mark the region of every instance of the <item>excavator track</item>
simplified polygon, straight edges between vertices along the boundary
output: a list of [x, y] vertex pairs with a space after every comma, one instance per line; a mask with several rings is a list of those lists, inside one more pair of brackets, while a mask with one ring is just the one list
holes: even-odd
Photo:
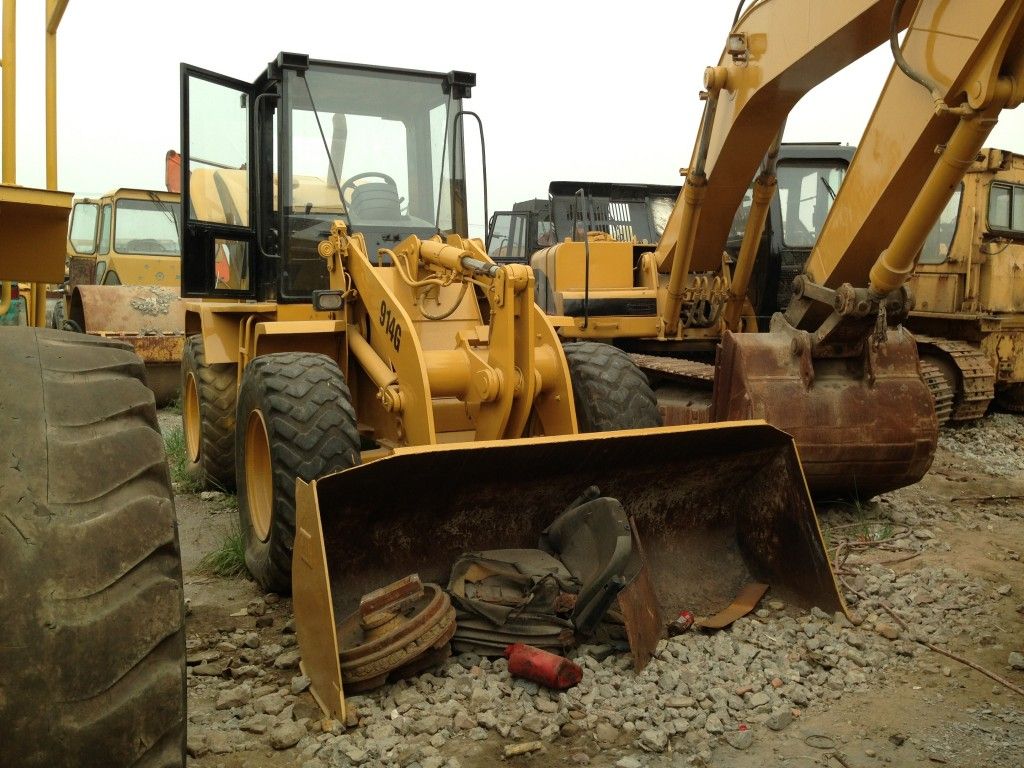
[[[942, 358], [955, 367], [959, 378], [959, 391], [954, 391], [952, 410], [949, 417], [949, 422], [965, 422], [979, 419], [984, 416], [995, 394], [995, 373], [988, 358], [978, 347], [966, 342], [938, 337], [916, 336], [922, 362], [927, 363], [926, 357], [937, 357]], [[941, 371], [942, 365], [934, 365]]]
[[660, 377], [691, 384], [713, 386], [715, 373], [715, 365], [685, 359], [635, 353], [630, 355], [631, 360], [644, 372]]
[[714, 384], [715, 366], [710, 364], [684, 359], [644, 354], [630, 354], [632, 361], [648, 378], [657, 398], [659, 411], [664, 424], [671, 425], [709, 423], [711, 400]]
[[949, 420], [952, 412], [954, 396], [953, 390], [940, 368], [933, 363], [922, 360], [920, 366], [922, 378], [928, 386], [934, 400], [937, 419], [940, 426], [945, 425]]

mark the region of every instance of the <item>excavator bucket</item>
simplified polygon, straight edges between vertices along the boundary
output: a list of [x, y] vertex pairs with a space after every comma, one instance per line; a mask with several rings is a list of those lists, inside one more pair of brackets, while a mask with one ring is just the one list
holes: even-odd
[[801, 607], [817, 606], [829, 612], [845, 610], [824, 547], [795, 446], [790, 436], [762, 422], [728, 423], [401, 449], [387, 457], [296, 487], [297, 525], [293, 561], [294, 608], [304, 669], [325, 712], [344, 720], [343, 673], [347, 648], [339, 644], [347, 618], [366, 607], [359, 598], [416, 573], [423, 583], [447, 585], [452, 566], [464, 553], [537, 547], [543, 531], [588, 486], [597, 485], [604, 496], [616, 498], [632, 521], [646, 560], [646, 574], [661, 615], [653, 617], [662, 635], [667, 622], [683, 609], [708, 617], [734, 604], [757, 583], [767, 584], [772, 595]]
[[76, 329], [85, 333], [128, 342], [145, 364], [148, 387], [153, 391], [158, 408], [175, 400], [180, 388], [180, 368], [184, 342], [184, 310], [178, 289], [159, 286], [140, 286], [78, 285], [74, 290], [68, 310], [68, 318]]
[[711, 414], [712, 422], [750, 418], [763, 419], [792, 435], [799, 447], [803, 468], [816, 498], [866, 498], [917, 482], [929, 469], [937, 446], [938, 424], [932, 397], [920, 374], [915, 340], [905, 330], [890, 330], [884, 344], [866, 343], [863, 356], [856, 358], [812, 359], [806, 333], [725, 333], [719, 348]]

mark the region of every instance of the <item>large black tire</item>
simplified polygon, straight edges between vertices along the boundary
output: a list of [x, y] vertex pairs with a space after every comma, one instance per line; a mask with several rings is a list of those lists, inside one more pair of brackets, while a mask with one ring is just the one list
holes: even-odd
[[58, 330], [62, 330], [65, 318], [65, 303], [63, 298], [61, 298], [54, 303], [51, 315], [49, 320], [48, 327]]
[[236, 488], [235, 467], [235, 410], [237, 395], [236, 366], [232, 364], [206, 364], [202, 337], [197, 335], [187, 338], [183, 352], [181, 388], [182, 398], [182, 419], [189, 473], [200, 481], [203, 487], [231, 491]]
[[276, 353], [258, 357], [247, 366], [240, 389], [235, 443], [240, 525], [245, 543], [245, 560], [250, 573], [265, 590], [287, 594], [291, 585], [291, 561], [295, 530], [295, 479], [309, 481], [360, 463], [360, 440], [351, 396], [343, 376], [335, 361], [324, 355], [308, 353]]
[[0, 354], [4, 367], [0, 382], [0, 761], [5, 766], [182, 766], [185, 759], [185, 657], [183, 591], [175, 515], [162, 439], [158, 430], [152, 393], [145, 386], [143, 363], [122, 343], [46, 329], [0, 329]]
[[607, 344], [592, 342], [575, 342], [564, 345], [573, 391], [578, 425], [581, 432], [600, 432], [627, 429], [637, 429], [663, 426], [655, 396], [646, 377], [622, 350]]

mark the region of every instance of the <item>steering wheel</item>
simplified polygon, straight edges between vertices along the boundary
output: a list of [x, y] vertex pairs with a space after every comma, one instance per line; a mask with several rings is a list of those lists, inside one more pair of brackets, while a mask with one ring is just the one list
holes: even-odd
[[342, 199], [347, 206], [351, 201], [351, 195], [347, 196], [346, 193], [351, 187], [353, 194], [358, 185], [354, 182], [369, 178], [377, 178], [382, 180], [395, 189], [397, 194], [397, 184], [393, 178], [385, 173], [373, 171], [369, 171], [354, 175], [349, 178], [341, 185], [340, 192]]

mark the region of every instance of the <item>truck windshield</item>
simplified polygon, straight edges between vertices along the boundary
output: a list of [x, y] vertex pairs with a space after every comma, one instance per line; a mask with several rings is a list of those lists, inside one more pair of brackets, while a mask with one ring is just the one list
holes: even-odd
[[154, 200], [118, 199], [115, 205], [114, 240], [114, 250], [121, 253], [167, 256], [180, 256], [178, 215], [180, 210], [180, 204]]
[[462, 100], [445, 93], [443, 76], [312, 63], [303, 76], [291, 71], [286, 74], [285, 88], [290, 126], [287, 131], [285, 159], [290, 165], [290, 183], [279, 186], [288, 240], [282, 286], [283, 294], [296, 296], [327, 285], [323, 260], [316, 256], [315, 244], [326, 236], [325, 221], [347, 217], [353, 230], [364, 233], [372, 257], [383, 242], [394, 243], [410, 234], [424, 236], [458, 229], [458, 208], [465, 205], [461, 146], [453, 139], [452, 122]]

